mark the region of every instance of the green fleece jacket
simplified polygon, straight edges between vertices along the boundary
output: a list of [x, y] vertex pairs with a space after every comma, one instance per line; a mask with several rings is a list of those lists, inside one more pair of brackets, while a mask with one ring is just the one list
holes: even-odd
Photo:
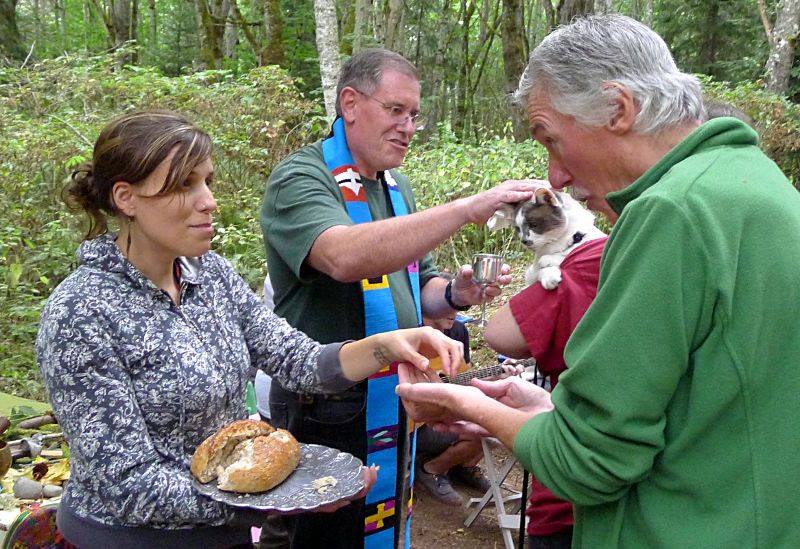
[[568, 366], [552, 396], [555, 410], [527, 421], [515, 439], [514, 450], [520, 461], [556, 494], [575, 503], [574, 547], [677, 548], [800, 548], [800, 304], [800, 196], [775, 165], [757, 147], [757, 134], [738, 120], [723, 117], [703, 124], [628, 188], [606, 196], [620, 217], [605, 248], [597, 297], [571, 338], [564, 354]]

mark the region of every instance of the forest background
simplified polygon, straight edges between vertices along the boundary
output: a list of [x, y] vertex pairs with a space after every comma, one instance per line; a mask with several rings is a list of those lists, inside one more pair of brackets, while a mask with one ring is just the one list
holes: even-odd
[[[91, 156], [91, 146], [101, 126], [117, 114], [140, 108], [167, 108], [187, 113], [214, 137], [218, 208], [214, 249], [229, 259], [253, 288], [259, 288], [267, 269], [257, 214], [269, 171], [283, 155], [327, 133], [335, 82], [341, 62], [363, 47], [382, 46], [401, 52], [421, 70], [423, 129], [417, 135], [403, 169], [413, 182], [419, 204], [424, 207], [480, 191], [506, 178], [546, 177], [544, 150], [528, 138], [523, 115], [508, 102], [532, 48], [554, 28], [580, 14], [617, 11], [645, 22], [665, 38], [682, 70], [700, 74], [707, 97], [728, 101], [753, 118], [764, 148], [796, 185], [800, 178], [800, 67], [794, 51], [800, 25], [800, 0], [146, 0], [0, 0], [0, 365], [0, 390], [34, 398], [45, 398], [32, 350], [41, 309], [49, 293], [75, 266], [75, 250], [86, 223], [62, 205], [61, 190], [72, 169]], [[520, 265], [526, 256], [509, 234], [488, 234], [483, 227], [467, 226], [435, 252], [439, 267], [453, 269], [477, 251], [497, 251]]]

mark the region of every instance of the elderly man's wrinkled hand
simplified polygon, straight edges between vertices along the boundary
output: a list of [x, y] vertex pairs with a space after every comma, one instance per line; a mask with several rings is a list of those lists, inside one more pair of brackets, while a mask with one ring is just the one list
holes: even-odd
[[477, 379], [472, 379], [471, 384], [487, 396], [493, 398], [503, 404], [521, 411], [533, 413], [539, 413], [552, 410], [553, 406], [550, 397], [550, 393], [544, 389], [532, 383], [524, 381], [519, 377], [509, 377], [498, 381], [485, 381]]
[[549, 187], [549, 182], [541, 180], [530, 179], [528, 180], [512, 180], [506, 181], [488, 190], [465, 199], [467, 209], [466, 213], [470, 222], [477, 224], [483, 224], [499, 209], [505, 204], [515, 204], [530, 199], [534, 191], [545, 186]]

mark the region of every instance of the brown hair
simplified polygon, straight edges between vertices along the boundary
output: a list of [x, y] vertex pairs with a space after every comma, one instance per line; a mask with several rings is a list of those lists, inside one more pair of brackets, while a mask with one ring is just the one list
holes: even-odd
[[89, 216], [89, 228], [84, 238], [91, 239], [108, 231], [107, 216], [117, 215], [118, 211], [111, 197], [112, 188], [117, 181], [124, 181], [134, 184], [140, 183], [177, 147], [164, 184], [157, 194], [164, 195], [171, 193], [191, 172], [199, 164], [211, 155], [211, 138], [182, 115], [169, 111], [147, 110], [123, 115], [113, 120], [103, 128], [94, 146], [92, 161], [82, 165], [73, 172], [64, 192], [64, 199], [70, 208], [83, 211]]

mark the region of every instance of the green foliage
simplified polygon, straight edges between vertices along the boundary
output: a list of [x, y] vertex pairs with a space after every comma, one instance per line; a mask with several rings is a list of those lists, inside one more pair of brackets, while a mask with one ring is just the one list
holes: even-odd
[[[441, 138], [428, 142], [424, 147], [410, 152], [402, 170], [411, 180], [419, 208], [426, 208], [478, 193], [508, 179], [547, 178], [546, 154], [543, 148], [531, 140], [519, 144], [506, 137], [487, 137], [474, 144], [458, 144], [452, 134], [446, 134]], [[525, 252], [511, 230], [491, 233], [483, 226], [467, 225], [435, 251], [435, 262], [439, 267], [453, 270], [463, 263], [470, 263], [472, 254], [479, 252], [500, 253], [509, 260], [519, 259]]]
[[657, 4], [653, 27], [664, 39], [673, 53], [680, 68], [689, 72], [707, 74], [719, 80], [737, 82], [749, 79], [757, 79], [762, 76], [769, 51], [765, 33], [759, 17], [757, 3], [751, 0], [663, 0]]
[[704, 92], [707, 97], [729, 103], [741, 110], [753, 119], [755, 128], [760, 133], [760, 146], [780, 167], [793, 182], [796, 187], [800, 188], [800, 105], [790, 102], [784, 98], [765, 91], [756, 83], [745, 81], [734, 85], [727, 83], [716, 82], [706, 77], [702, 78]]

